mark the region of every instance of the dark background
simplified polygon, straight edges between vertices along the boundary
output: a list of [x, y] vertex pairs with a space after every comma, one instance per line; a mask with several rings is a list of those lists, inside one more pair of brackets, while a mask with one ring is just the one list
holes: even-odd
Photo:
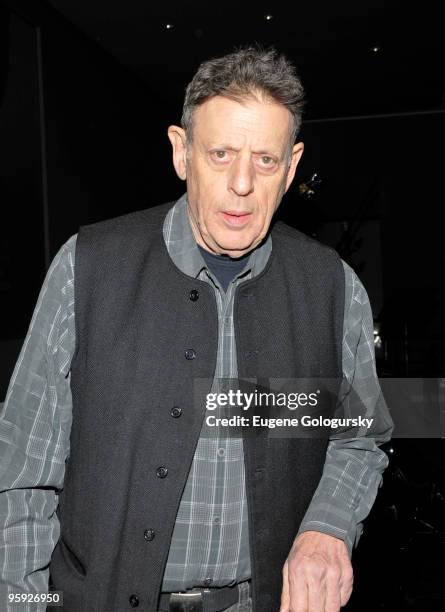
[[[273, 44], [295, 61], [307, 90], [307, 104], [302, 135], [306, 149], [296, 177], [278, 212], [285, 221], [335, 247], [360, 276], [369, 294], [374, 311], [379, 375], [391, 377], [444, 377], [445, 367], [443, 204], [445, 85], [443, 23], [437, 2], [412, 3], [376, 0], [298, 3], [225, 2], [218, 6], [200, 1], [173, 2], [155, 7], [145, 1], [63, 0], [10, 1], [0, 2], [0, 196], [2, 223], [0, 250], [0, 401], [4, 399], [8, 382], [27, 329], [43, 278], [54, 254], [81, 225], [161, 203], [179, 196], [185, 189], [174, 173], [166, 128], [180, 119], [184, 89], [201, 61], [247, 43]], [[439, 562], [444, 552], [445, 503], [443, 439], [423, 441], [395, 439], [387, 448], [392, 461], [355, 558], [356, 588], [347, 610], [443, 610], [445, 601]], [[321, 180], [308, 198], [306, 188], [314, 171]]]

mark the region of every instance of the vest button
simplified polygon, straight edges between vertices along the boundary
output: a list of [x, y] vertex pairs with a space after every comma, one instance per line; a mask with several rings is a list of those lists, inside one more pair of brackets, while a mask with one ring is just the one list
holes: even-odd
[[192, 289], [194, 290], [191, 290], [189, 295], [189, 299], [193, 302], [197, 301], [199, 298], [199, 293], [196, 289]]
[[129, 602], [131, 607], [138, 607], [139, 603], [139, 599], [135, 594], [131, 594], [129, 598]]
[[171, 409], [170, 413], [173, 418], [178, 418], [180, 417], [182, 413], [182, 409], [179, 407], [175, 406]]
[[196, 352], [192, 349], [187, 349], [185, 352], [185, 358], [188, 360], [192, 360], [196, 358]]
[[154, 539], [155, 535], [155, 530], [151, 528], [144, 530], [144, 539], [148, 542], [152, 541]]
[[160, 467], [158, 467], [156, 471], [156, 474], [158, 478], [164, 478], [166, 477], [168, 473], [168, 469], [166, 467], [162, 466]]

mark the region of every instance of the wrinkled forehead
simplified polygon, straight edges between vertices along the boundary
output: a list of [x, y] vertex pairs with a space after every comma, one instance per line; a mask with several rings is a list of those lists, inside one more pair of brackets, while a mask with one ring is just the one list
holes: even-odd
[[214, 146], [224, 145], [239, 148], [248, 145], [262, 149], [273, 147], [278, 153], [289, 146], [289, 136], [292, 130], [292, 115], [288, 109], [268, 96], [252, 96], [240, 98], [236, 98], [218, 95], [210, 98], [195, 108], [193, 115], [193, 138], [205, 145]]

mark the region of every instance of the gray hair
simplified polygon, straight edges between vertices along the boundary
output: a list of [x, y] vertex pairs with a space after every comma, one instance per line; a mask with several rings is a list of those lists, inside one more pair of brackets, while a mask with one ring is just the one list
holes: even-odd
[[294, 66], [283, 54], [279, 54], [273, 47], [264, 49], [259, 46], [248, 46], [221, 57], [208, 60], [202, 63], [186, 89], [181, 122], [181, 126], [186, 132], [188, 142], [192, 141], [193, 113], [196, 107], [212, 97], [219, 95], [233, 99], [240, 102], [248, 98], [257, 98], [261, 96], [272, 99], [286, 107], [291, 113], [293, 120], [291, 128], [289, 150], [291, 150], [301, 126], [302, 112], [304, 104], [304, 89]]

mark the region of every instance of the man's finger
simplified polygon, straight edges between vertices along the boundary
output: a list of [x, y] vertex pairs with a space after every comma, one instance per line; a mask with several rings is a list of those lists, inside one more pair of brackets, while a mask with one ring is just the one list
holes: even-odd
[[353, 588], [353, 583], [354, 577], [352, 567], [349, 563], [349, 566], [343, 569], [341, 589], [340, 593], [341, 595], [341, 606], [345, 606], [349, 600], [351, 596]]
[[325, 575], [317, 572], [313, 575], [308, 577], [307, 581], [308, 601], [308, 612], [325, 612], [326, 590]]
[[289, 588], [288, 567], [288, 563], [286, 560], [283, 570], [283, 584], [281, 598], [280, 612], [290, 612], [290, 595]]
[[340, 612], [341, 602], [340, 571], [328, 571], [326, 578], [326, 591], [325, 612]]
[[290, 600], [290, 612], [312, 612], [309, 607], [308, 598], [308, 587], [306, 578], [302, 571], [298, 571], [294, 573], [290, 573], [289, 578]]

